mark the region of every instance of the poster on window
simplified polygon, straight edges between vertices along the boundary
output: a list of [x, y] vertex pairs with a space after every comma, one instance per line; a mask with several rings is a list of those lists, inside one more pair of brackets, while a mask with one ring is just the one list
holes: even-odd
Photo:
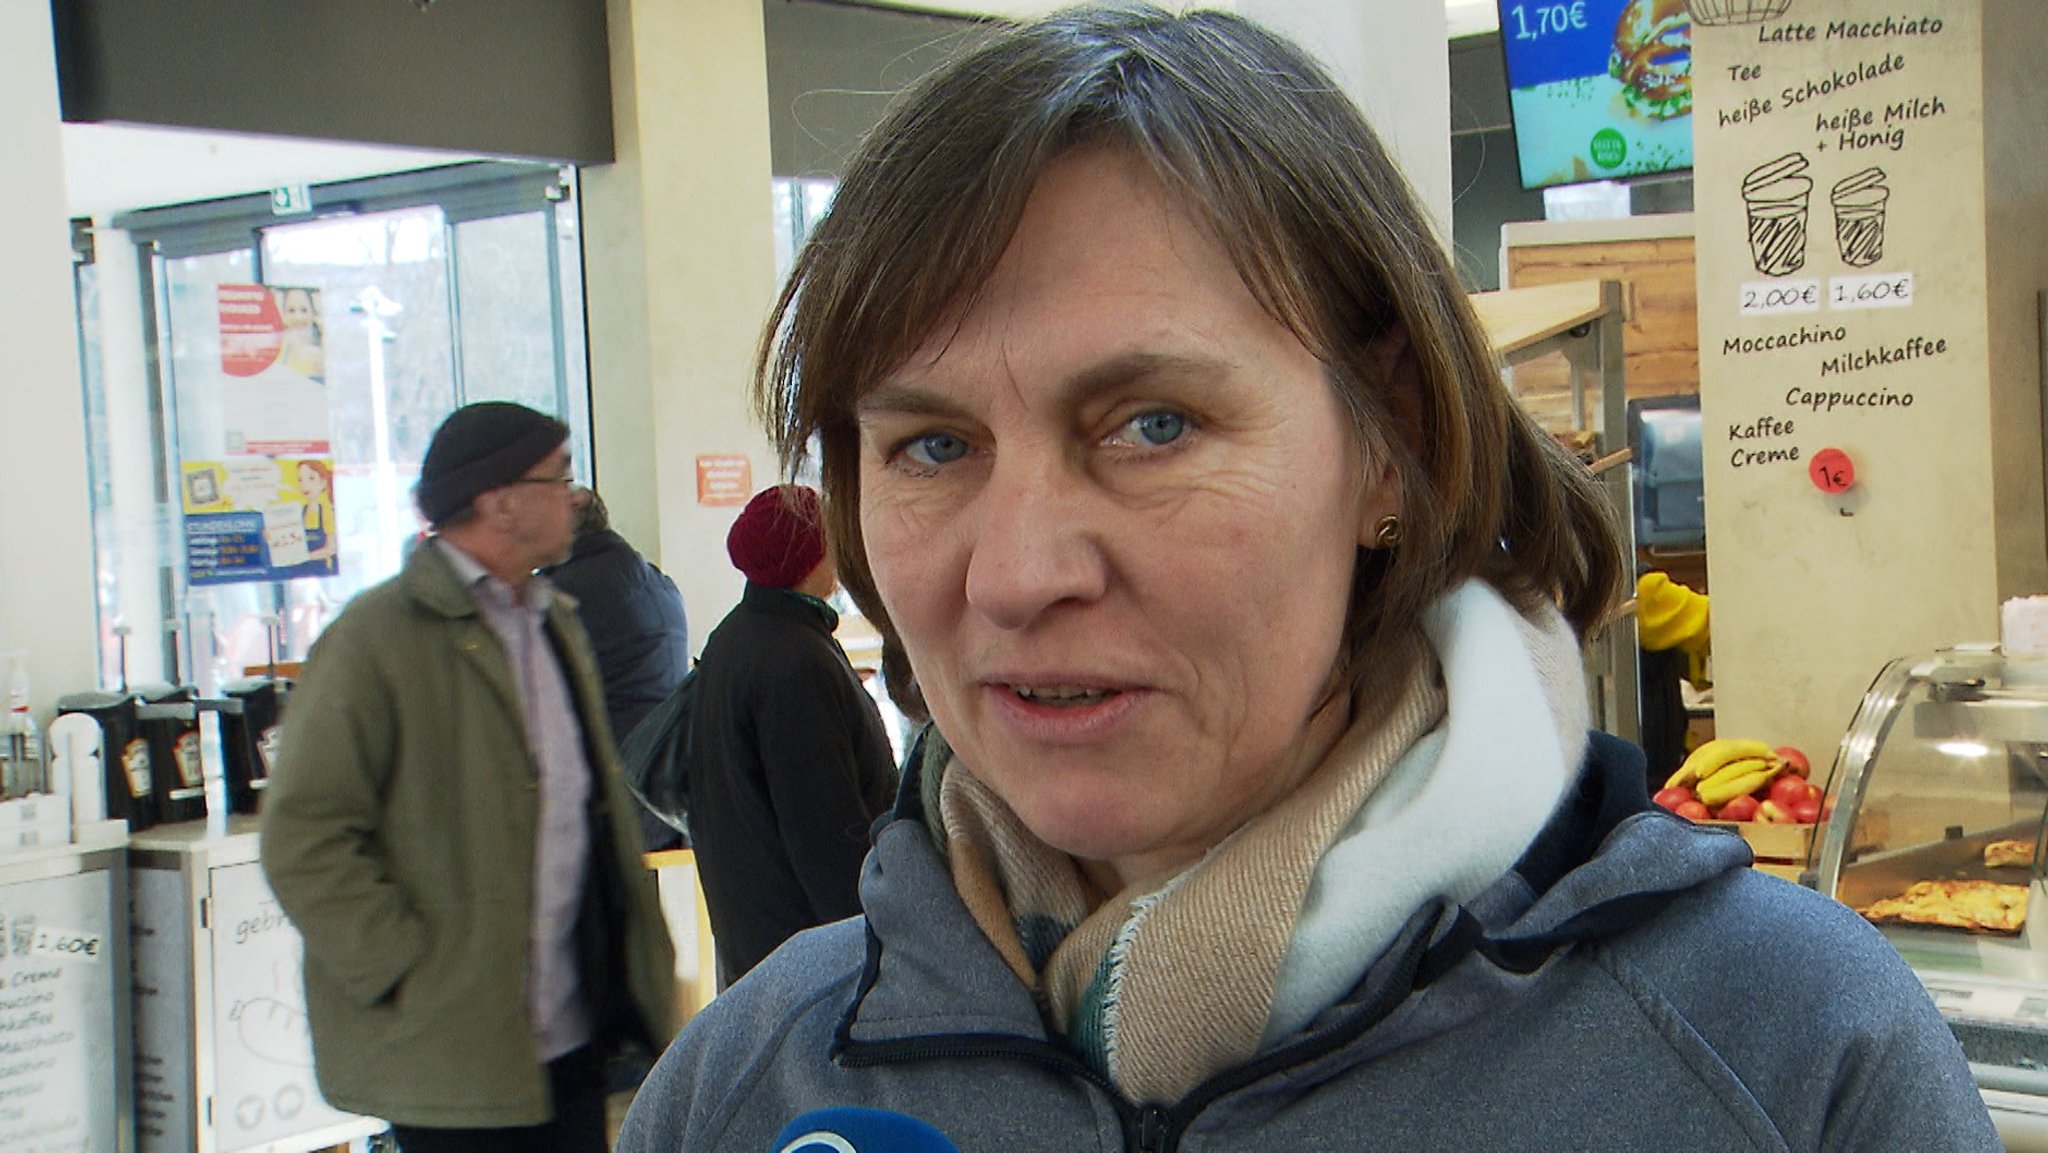
[[238, 457], [220, 461], [183, 461], [181, 487], [189, 582], [195, 586], [333, 576], [339, 572], [331, 457]]
[[327, 392], [320, 290], [312, 287], [225, 283], [217, 287], [226, 452], [231, 455], [323, 457], [330, 454], [330, 409]]

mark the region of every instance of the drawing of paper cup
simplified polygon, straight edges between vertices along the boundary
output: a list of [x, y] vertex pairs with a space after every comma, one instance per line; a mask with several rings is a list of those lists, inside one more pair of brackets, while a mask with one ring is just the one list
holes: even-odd
[[1883, 253], [1886, 203], [1889, 195], [1885, 173], [1874, 166], [1837, 182], [1831, 191], [1830, 198], [1834, 214], [1836, 243], [1842, 260], [1851, 267], [1862, 268], [1877, 264]]
[[1690, 0], [1690, 13], [1693, 21], [1699, 24], [1713, 26], [1755, 23], [1781, 17], [1789, 8], [1792, 0]]
[[1807, 238], [1807, 219], [1812, 180], [1803, 174], [1809, 163], [1802, 154], [1792, 153], [1754, 169], [1743, 182], [1743, 194], [1747, 213], [1749, 242], [1754, 266], [1761, 274], [1774, 277], [1787, 275], [1803, 267]]

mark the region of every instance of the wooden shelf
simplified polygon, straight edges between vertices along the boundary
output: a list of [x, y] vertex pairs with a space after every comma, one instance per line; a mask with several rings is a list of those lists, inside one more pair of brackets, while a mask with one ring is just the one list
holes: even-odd
[[1607, 312], [1600, 282], [1589, 280], [1471, 294], [1470, 299], [1496, 352], [1509, 362], [1553, 337], [1596, 320]]

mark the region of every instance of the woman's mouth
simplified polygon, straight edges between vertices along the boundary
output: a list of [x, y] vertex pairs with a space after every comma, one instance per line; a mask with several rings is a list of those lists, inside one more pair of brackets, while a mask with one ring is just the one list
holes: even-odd
[[1011, 692], [1024, 701], [1038, 705], [1058, 708], [1097, 705], [1119, 694], [1117, 690], [1071, 685], [1031, 685], [1014, 684], [1007, 686]]

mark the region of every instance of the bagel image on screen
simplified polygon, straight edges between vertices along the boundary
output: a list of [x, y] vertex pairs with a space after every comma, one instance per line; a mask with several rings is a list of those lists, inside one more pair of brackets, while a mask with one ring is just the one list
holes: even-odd
[[1692, 166], [1691, 22], [1686, 0], [1498, 0], [1500, 28], [1522, 186], [1533, 188], [1688, 169]]

